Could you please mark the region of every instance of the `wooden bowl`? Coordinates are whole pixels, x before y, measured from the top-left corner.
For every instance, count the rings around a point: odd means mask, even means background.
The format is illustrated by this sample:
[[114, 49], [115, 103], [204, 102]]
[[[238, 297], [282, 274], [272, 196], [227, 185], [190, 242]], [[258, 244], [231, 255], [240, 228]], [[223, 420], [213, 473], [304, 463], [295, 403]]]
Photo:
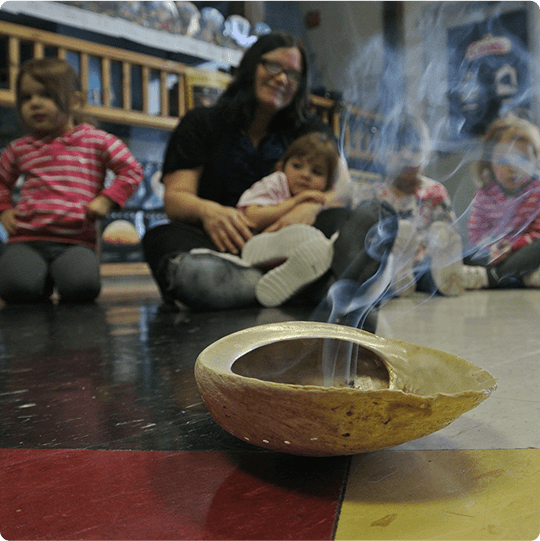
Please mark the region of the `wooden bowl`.
[[[348, 455], [383, 449], [425, 436], [443, 428], [461, 415], [486, 399], [497, 386], [496, 380], [486, 371], [458, 357], [438, 350], [400, 341], [383, 338], [351, 327], [315, 322], [284, 322], [253, 327], [232, 334], [217, 341], [201, 352], [195, 366], [195, 376], [199, 390], [207, 407], [215, 421], [228, 432], [240, 439], [266, 449], [294, 454], [316, 456]], [[346, 374], [351, 358], [356, 365], [352, 370], [353, 378]]]

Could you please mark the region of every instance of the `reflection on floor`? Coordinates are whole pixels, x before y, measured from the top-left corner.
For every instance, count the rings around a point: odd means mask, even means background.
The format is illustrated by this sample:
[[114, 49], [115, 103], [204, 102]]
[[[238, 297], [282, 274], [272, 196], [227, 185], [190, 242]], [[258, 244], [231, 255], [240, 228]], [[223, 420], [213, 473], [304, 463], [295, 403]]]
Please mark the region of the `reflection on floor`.
[[390, 301], [380, 312], [378, 334], [445, 350], [485, 368], [497, 378], [500, 386], [489, 399], [438, 433], [388, 450], [353, 457], [307, 458], [268, 452], [231, 437], [213, 422], [198, 393], [193, 374], [194, 361], [202, 349], [222, 336], [257, 324], [310, 318], [306, 308], [254, 309], [206, 313], [177, 312], [162, 307], [157, 290], [144, 268], [136, 268], [128, 278], [106, 272], [104, 289], [96, 305], [77, 307], [57, 304], [0, 308], [0, 460], [3, 494], [0, 504], [0, 536], [10, 539], [532, 539], [540, 534], [540, 445], [538, 384], [540, 380], [540, 290], [473, 291], [457, 298], [430, 298], [420, 294]]

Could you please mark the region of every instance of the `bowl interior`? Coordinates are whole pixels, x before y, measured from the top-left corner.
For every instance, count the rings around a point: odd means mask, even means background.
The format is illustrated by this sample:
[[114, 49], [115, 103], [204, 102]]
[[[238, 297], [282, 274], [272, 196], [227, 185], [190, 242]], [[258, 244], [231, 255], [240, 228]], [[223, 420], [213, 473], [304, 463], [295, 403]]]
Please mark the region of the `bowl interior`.
[[276, 383], [299, 385], [310, 385], [330, 387], [351, 387], [363, 390], [389, 389], [390, 379], [389, 372], [383, 360], [374, 352], [355, 342], [332, 338], [299, 338], [282, 340], [259, 346], [240, 357], [232, 364], [231, 371], [238, 375]]

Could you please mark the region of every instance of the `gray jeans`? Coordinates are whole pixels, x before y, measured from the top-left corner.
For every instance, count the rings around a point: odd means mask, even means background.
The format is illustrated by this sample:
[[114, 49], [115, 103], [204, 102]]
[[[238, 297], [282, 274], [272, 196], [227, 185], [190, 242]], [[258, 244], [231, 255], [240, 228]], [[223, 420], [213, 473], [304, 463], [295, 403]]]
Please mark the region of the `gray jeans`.
[[55, 287], [62, 301], [75, 302], [91, 302], [100, 294], [101, 285], [99, 263], [96, 253], [92, 249], [82, 246], [70, 244], [45, 241], [35, 242], [15, 242], [7, 245], [0, 258], [0, 297], [7, 303], [39, 302], [49, 298]]
[[488, 264], [488, 256], [482, 254], [465, 257], [464, 262], [469, 265], [476, 265], [485, 266], [488, 270], [489, 287], [514, 287], [522, 285], [524, 276], [536, 270], [540, 267], [540, 239], [537, 238], [532, 242], [513, 252], [501, 263], [496, 265]]

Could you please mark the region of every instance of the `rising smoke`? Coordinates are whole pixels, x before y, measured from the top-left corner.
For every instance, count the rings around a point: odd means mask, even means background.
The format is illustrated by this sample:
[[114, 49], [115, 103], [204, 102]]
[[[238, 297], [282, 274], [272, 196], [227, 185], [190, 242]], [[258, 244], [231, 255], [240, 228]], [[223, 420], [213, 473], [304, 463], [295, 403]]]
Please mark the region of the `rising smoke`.
[[[414, 48], [414, 61], [409, 51], [389, 46], [382, 36], [376, 36], [367, 42], [359, 42], [343, 76], [344, 102], [375, 114], [365, 118], [345, 111], [343, 135], [340, 142], [352, 169], [366, 170], [384, 179], [390, 172], [389, 167], [396, 152], [407, 147], [415, 149], [403, 160], [415, 161], [429, 177], [444, 184], [451, 196], [457, 218], [453, 226], [461, 238], [463, 256], [474, 257], [488, 245], [507, 235], [513, 209], [527, 193], [525, 186], [504, 212], [504, 217], [480, 245], [470, 245], [467, 230], [470, 211], [476, 188], [471, 177], [471, 166], [481, 158], [481, 137], [490, 123], [499, 117], [512, 113], [538, 125], [538, 85], [533, 85], [540, 75], [540, 65], [535, 55], [530, 52], [534, 48], [528, 25], [531, 14], [538, 19], [538, 6], [530, 2], [433, 2], [424, 4], [422, 15], [405, 33], [407, 42]], [[389, 288], [402, 268], [410, 262], [410, 255], [380, 251], [379, 247], [366, 244], [366, 249], [376, 254], [381, 263], [378, 273], [360, 286], [355, 280], [341, 280], [332, 286], [326, 304], [331, 303], [329, 322], [361, 327], [370, 310], [390, 298]], [[399, 128], [402, 117], [411, 114], [425, 121], [429, 135], [419, 134], [418, 141], [404, 140]], [[539, 178], [538, 160], [519, 164], [527, 175]], [[380, 245], [385, 245], [387, 228], [379, 226], [369, 237]], [[371, 163], [361, 160], [351, 149], [351, 144], [376, 157]], [[451, 254], [437, 264], [451, 265], [460, 255]], [[435, 235], [429, 239], [430, 246], [438, 241]], [[515, 160], [509, 152], [507, 160]]]

